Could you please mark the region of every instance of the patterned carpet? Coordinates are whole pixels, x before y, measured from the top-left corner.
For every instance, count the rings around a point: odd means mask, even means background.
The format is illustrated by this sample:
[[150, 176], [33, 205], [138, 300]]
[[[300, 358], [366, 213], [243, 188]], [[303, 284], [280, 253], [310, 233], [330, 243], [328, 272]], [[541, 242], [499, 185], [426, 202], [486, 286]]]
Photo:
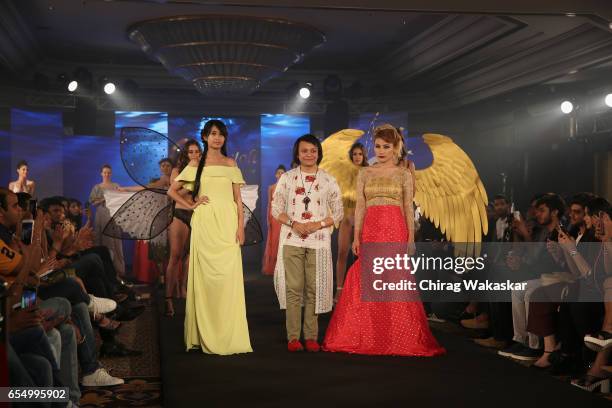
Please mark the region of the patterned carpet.
[[[157, 296], [151, 296], [147, 302], [145, 311], [137, 318], [130, 322], [123, 322], [117, 337], [120, 342], [130, 349], [142, 351], [142, 355], [137, 357], [101, 358], [102, 365], [113, 375], [125, 379], [125, 384], [113, 387], [84, 387], [80, 407], [104, 407], [108, 408], [121, 407], [162, 407], [159, 348], [159, 326], [158, 307], [154, 300]], [[152, 289], [146, 286], [136, 287], [138, 292], [145, 293], [151, 293]]]

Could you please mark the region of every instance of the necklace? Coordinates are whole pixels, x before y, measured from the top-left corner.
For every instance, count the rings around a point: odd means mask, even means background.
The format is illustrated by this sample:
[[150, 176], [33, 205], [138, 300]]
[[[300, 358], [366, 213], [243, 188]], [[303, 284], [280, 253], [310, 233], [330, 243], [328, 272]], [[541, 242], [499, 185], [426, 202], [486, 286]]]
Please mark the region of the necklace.
[[[301, 201], [304, 203], [305, 207], [305, 211], [308, 211], [308, 206], [311, 201], [312, 200], [308, 197], [314, 184], [318, 173], [318, 166], [313, 180], [310, 187], [303, 200]], [[304, 181], [302, 177], [301, 168], [299, 169], [300, 175], [300, 179], [302, 183], [302, 186], [305, 192], [305, 185]]]

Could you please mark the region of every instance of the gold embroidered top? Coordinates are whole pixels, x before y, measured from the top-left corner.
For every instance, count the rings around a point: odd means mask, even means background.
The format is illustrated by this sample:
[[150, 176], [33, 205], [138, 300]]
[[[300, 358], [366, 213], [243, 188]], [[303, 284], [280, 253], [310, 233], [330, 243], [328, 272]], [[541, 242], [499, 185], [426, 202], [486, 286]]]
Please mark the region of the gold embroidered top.
[[409, 232], [409, 241], [413, 242], [414, 236], [414, 220], [413, 197], [414, 192], [413, 179], [409, 170], [405, 167], [385, 168], [380, 168], [376, 166], [369, 166], [360, 170], [357, 179], [356, 191], [357, 195], [355, 217], [355, 236], [359, 238], [362, 228], [366, 208], [377, 205], [396, 205], [400, 207], [405, 218], [407, 227]]

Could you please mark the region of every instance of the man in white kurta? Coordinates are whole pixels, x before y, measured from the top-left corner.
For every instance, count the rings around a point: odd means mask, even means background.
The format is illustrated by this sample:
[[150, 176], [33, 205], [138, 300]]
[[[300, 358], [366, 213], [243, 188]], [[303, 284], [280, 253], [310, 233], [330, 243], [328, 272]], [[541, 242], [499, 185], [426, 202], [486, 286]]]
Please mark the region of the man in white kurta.
[[[281, 309], [286, 309], [287, 340], [291, 343], [299, 342], [302, 327], [302, 305], [304, 305], [304, 315], [303, 332], [308, 351], [317, 351], [309, 349], [309, 342], [316, 344], [318, 336], [318, 314], [329, 312], [333, 304], [333, 274], [331, 244], [331, 235], [334, 224], [338, 224], [344, 216], [340, 189], [334, 177], [318, 167], [306, 170], [299, 166], [281, 175], [273, 197], [271, 214], [282, 223], [280, 235], [278, 256], [274, 274], [275, 288]], [[309, 234], [300, 234], [295, 228], [295, 223], [311, 223], [314, 231]]]

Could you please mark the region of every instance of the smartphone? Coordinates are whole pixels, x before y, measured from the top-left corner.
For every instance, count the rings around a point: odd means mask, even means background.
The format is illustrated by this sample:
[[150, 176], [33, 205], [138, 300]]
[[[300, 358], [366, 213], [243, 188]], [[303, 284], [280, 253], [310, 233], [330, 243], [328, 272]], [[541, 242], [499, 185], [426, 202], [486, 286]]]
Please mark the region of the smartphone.
[[558, 225], [557, 229], [562, 232], [566, 235], [569, 235], [568, 229], [562, 224], [561, 223], [559, 224]]
[[598, 222], [598, 228], [597, 228], [602, 236], [605, 236], [604, 223], [604, 211], [599, 211], [598, 214], [599, 221]]
[[36, 218], [37, 214], [37, 200], [33, 199], [32, 198], [29, 202], [29, 210], [33, 217]]
[[36, 305], [36, 301], [37, 297], [36, 292], [34, 289], [28, 288], [24, 288], [23, 291], [21, 301], [21, 308], [23, 309], [27, 309]]
[[521, 216], [520, 211], [513, 211], [513, 216], [515, 220], [519, 221], [521, 220]]
[[23, 220], [22, 223], [21, 241], [26, 245], [30, 245], [32, 241], [34, 228], [34, 220]]
[[85, 209], [89, 209], [91, 204], [90, 203], [89, 201], [86, 201], [84, 205], [85, 207]]

